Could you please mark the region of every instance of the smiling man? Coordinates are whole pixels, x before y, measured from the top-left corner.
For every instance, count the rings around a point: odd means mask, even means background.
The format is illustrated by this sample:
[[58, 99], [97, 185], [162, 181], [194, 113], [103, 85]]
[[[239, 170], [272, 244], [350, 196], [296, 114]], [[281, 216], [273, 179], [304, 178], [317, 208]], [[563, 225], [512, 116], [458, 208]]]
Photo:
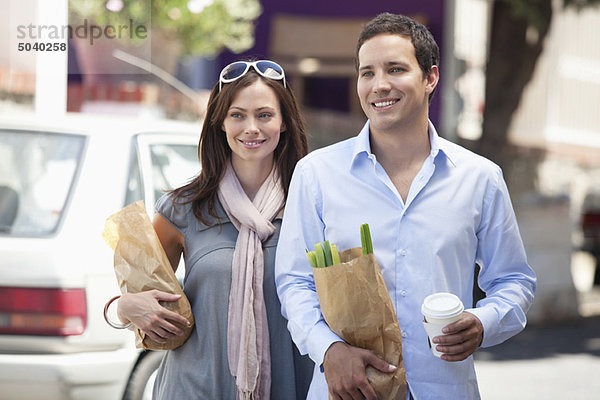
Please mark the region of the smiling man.
[[[360, 246], [360, 224], [370, 224], [374, 250], [396, 312], [402, 333], [403, 360], [409, 387], [408, 397], [416, 399], [479, 399], [472, 355], [479, 347], [499, 344], [522, 330], [535, 292], [536, 276], [528, 264], [509, 196], [500, 168], [491, 162], [438, 136], [434, 126], [428, 118], [429, 102], [439, 80], [439, 49], [427, 27], [405, 16], [385, 13], [377, 16], [364, 27], [357, 44], [357, 93], [368, 120], [358, 136], [311, 153], [298, 163], [292, 179], [277, 251], [275, 277], [284, 316], [289, 320], [288, 327], [300, 351], [309, 354], [316, 364], [308, 399], [328, 399], [328, 391], [334, 399], [375, 399], [376, 395], [366, 377], [365, 368], [369, 365], [384, 372], [392, 372], [396, 369], [370, 351], [350, 346], [330, 330], [321, 313], [311, 269], [303, 251], [326, 239], [343, 249]], [[422, 322], [421, 305], [426, 296], [436, 292], [449, 292], [459, 296], [466, 308], [459, 320], [443, 328], [445, 335], [434, 338], [432, 345], [443, 354], [440, 359], [433, 355]], [[487, 296], [471, 308], [475, 266], [481, 266], [478, 283]]]

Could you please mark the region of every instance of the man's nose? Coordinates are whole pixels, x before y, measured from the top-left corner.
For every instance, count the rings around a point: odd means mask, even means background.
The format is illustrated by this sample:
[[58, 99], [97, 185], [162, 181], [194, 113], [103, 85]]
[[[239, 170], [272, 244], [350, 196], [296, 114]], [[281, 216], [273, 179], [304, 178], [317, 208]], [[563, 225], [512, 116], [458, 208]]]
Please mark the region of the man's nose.
[[375, 79], [374, 92], [378, 93], [381, 92], [386, 92], [390, 90], [391, 88], [390, 82], [388, 77], [386, 74], [380, 73], [375, 76]]

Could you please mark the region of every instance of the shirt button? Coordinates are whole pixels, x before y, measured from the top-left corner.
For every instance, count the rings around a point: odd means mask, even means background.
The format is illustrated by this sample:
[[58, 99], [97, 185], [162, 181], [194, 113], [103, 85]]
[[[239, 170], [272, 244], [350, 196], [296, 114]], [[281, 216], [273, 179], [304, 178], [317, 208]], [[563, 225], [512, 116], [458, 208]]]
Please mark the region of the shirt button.
[[401, 253], [402, 256], [406, 256], [407, 253], [406, 250], [402, 250]]
[[401, 334], [403, 338], [406, 338], [407, 337], [407, 333], [403, 331]]
[[408, 293], [404, 290], [403, 291], [402, 289], [401, 294], [404, 298], [407, 294]]

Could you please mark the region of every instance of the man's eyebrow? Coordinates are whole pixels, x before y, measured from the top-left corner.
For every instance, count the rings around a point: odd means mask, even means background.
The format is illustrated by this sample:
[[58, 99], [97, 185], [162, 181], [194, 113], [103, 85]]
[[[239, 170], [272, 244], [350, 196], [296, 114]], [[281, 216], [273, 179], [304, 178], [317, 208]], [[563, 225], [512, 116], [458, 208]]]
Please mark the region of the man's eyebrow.
[[[406, 62], [398, 61], [389, 61], [384, 63], [386, 67], [395, 66], [406, 66], [407, 64]], [[364, 70], [372, 69], [374, 67], [371, 65], [366, 65], [364, 66], [359, 66], [359, 71]]]
[[386, 63], [386, 66], [406, 66], [407, 64], [406, 62], [400, 61], [390, 61]]

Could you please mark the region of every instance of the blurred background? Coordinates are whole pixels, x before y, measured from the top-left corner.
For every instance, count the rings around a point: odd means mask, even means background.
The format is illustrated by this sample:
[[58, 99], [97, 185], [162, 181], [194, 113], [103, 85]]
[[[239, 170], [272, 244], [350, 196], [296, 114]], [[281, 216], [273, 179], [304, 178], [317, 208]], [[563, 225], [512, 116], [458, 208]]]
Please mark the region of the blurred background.
[[[577, 342], [577, 349], [532, 354], [531, 358], [545, 359], [561, 351], [600, 357], [600, 275], [598, 261], [600, 254], [600, 4], [599, 0], [432, 0], [410, 1], [388, 0], [331, 2], [319, 0], [288, 1], [266, 0], [3, 0], [4, 11], [0, 17], [0, 116], [28, 110], [39, 116], [70, 113], [124, 115], [136, 118], [176, 119], [201, 124], [209, 92], [223, 66], [241, 57], [268, 58], [280, 63], [303, 108], [312, 150], [355, 135], [366, 121], [355, 93], [354, 47], [363, 24], [382, 11], [410, 15], [428, 26], [441, 48], [441, 79], [429, 114], [441, 135], [495, 161], [504, 170], [530, 262], [538, 276], [538, 293], [528, 316], [531, 325], [523, 335], [526, 344], [514, 353], [535, 352], [531, 343], [546, 343], [536, 335], [545, 335], [550, 328], [568, 337], [563, 346]], [[477, 363], [485, 399], [503, 389], [485, 380], [503, 360], [502, 346], [495, 352], [482, 353]], [[42, 42], [65, 44], [65, 51], [38, 51]], [[564, 327], [576, 326], [593, 332], [581, 337]], [[589, 365], [577, 360], [579, 368], [564, 368], [572, 371], [589, 370]], [[548, 384], [560, 384], [547, 370]], [[91, 25], [104, 30], [95, 38]], [[512, 394], [510, 398], [532, 398]]]

